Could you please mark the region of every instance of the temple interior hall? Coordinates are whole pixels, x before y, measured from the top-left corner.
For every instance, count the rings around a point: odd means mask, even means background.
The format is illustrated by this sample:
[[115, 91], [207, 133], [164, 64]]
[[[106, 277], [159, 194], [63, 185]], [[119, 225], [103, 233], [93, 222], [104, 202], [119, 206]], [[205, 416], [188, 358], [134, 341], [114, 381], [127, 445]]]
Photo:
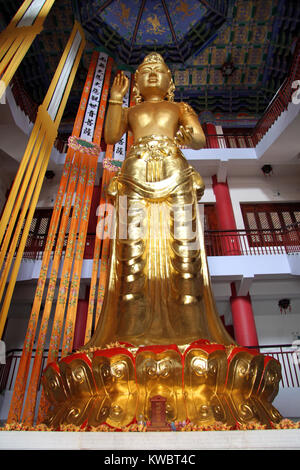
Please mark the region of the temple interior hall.
[[[52, 215], [64, 167], [69, 141], [94, 50], [106, 52], [113, 60], [111, 81], [119, 69], [132, 75], [147, 53], [155, 51], [162, 55], [171, 71], [175, 86], [175, 101], [187, 102], [197, 114], [206, 138], [206, 146], [200, 150], [181, 149], [187, 160], [201, 175], [205, 184], [205, 192], [199, 203], [199, 208], [212, 287], [218, 312], [227, 330], [237, 343], [266, 353], [281, 361], [282, 378], [274, 405], [287, 418], [300, 420], [300, 111], [300, 2], [296, 0], [68, 0], [55, 0], [45, 20], [41, 32], [37, 35], [13, 76], [0, 105], [0, 208], [3, 212], [41, 105], [44, 99], [76, 20], [85, 32], [86, 43], [60, 123], [29, 231], [12, 296], [2, 338], [6, 349], [6, 363], [0, 366], [0, 420], [3, 424], [7, 418], [37, 286]], [[97, 211], [103, 183], [103, 164], [107, 147], [102, 135], [83, 258], [73, 344], [74, 351], [83, 345], [88, 311], [97, 223]], [[4, 30], [24, 0], [0, 0], [0, 29]], [[58, 293], [58, 287], [53, 294], [53, 304], [42, 355], [46, 363]], [[32, 361], [35, 355], [41, 319], [39, 319], [32, 349]], [[120, 153], [117, 162], [125, 158]], [[66, 237], [71, 225], [71, 214]]]

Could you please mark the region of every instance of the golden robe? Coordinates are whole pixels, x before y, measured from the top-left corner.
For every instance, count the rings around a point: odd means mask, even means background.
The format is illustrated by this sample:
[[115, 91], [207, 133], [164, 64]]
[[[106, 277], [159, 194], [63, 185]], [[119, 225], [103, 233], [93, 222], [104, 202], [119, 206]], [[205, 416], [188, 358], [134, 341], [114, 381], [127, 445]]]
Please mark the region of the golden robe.
[[108, 193], [115, 198], [115, 221], [112, 239], [109, 273], [105, 296], [99, 321], [92, 339], [84, 348], [101, 347], [116, 341], [138, 346], [154, 344], [170, 344], [185, 345], [199, 339], [206, 339], [224, 344], [235, 343], [225, 330], [216, 310], [212, 294], [203, 238], [197, 203], [203, 193], [204, 187], [201, 177], [188, 163], [178, 146], [170, 139], [163, 136], [152, 135], [141, 139], [131, 147], [119, 173], [113, 179], [108, 189]]

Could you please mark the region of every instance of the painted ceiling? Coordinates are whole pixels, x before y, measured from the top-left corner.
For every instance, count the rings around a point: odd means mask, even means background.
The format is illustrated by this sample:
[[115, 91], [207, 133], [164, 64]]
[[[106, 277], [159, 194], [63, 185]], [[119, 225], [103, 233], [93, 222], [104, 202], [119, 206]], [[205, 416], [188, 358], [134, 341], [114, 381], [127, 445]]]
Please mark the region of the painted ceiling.
[[[164, 44], [168, 46], [173, 46], [173, 37], [170, 25], [172, 24], [175, 34], [180, 42], [184, 37], [195, 24], [202, 20], [206, 12], [206, 8], [198, 2], [177, 0], [163, 2], [159, 0], [154, 0], [146, 2], [141, 2], [138, 0], [131, 0], [120, 1], [118, 0], [113, 2], [102, 11], [100, 15], [101, 19], [131, 44], [133, 41], [134, 46], [149, 46]], [[136, 31], [135, 37], [133, 37], [132, 31]], [[86, 19], [89, 20], [89, 15]]]
[[[46, 20], [44, 30], [37, 38], [20, 66], [19, 73], [25, 88], [38, 104], [42, 101], [69, 36], [75, 18], [81, 23], [86, 32], [88, 41], [66, 110], [63, 123], [66, 127], [76, 112], [92, 52], [96, 46], [105, 47], [115, 60], [116, 64], [135, 68], [149, 51], [156, 50], [162, 54], [172, 71], [176, 86], [175, 99], [182, 99], [190, 103], [202, 118], [210, 114], [226, 125], [252, 125], [263, 113], [288, 73], [292, 55], [292, 45], [300, 30], [300, 0], [83, 0], [56, 0]], [[0, 0], [1, 22], [4, 27], [24, 0]], [[221, 66], [229, 62], [233, 64], [233, 72], [225, 77]]]

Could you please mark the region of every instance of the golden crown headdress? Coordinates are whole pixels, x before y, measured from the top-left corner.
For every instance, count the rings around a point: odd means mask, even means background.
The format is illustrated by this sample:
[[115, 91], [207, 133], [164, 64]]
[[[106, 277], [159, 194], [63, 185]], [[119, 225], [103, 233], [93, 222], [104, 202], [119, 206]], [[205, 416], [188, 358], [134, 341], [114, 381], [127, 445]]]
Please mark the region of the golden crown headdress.
[[145, 57], [141, 65], [143, 65], [149, 63], [161, 63], [165, 64], [165, 62], [163, 58], [159, 53], [155, 52], [151, 52], [146, 56]]
[[[150, 63], [161, 63], [165, 65], [167, 68], [167, 66], [163, 58], [159, 53], [155, 52], [152, 52], [145, 56], [145, 57], [143, 61], [139, 66], [136, 72], [135, 77], [136, 79], [139, 68], [144, 65]], [[171, 73], [171, 72], [168, 68], [168, 71], [170, 75], [170, 85], [166, 98], [170, 101], [174, 101], [174, 92], [175, 88]], [[142, 100], [139, 90], [136, 83], [133, 89], [134, 96], [135, 94], [135, 99], [136, 103], [140, 103]]]

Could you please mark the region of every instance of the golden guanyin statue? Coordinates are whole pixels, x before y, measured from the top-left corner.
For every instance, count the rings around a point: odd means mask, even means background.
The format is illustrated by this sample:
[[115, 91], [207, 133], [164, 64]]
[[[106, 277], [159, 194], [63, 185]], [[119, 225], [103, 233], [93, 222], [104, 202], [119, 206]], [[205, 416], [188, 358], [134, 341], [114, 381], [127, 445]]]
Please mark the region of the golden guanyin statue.
[[98, 425], [104, 422], [114, 427], [126, 426], [142, 416], [146, 420], [151, 419], [150, 401], [156, 394], [166, 399], [167, 421], [189, 420], [196, 424], [211, 424], [218, 421], [231, 425], [253, 421], [269, 425], [281, 417], [271, 403], [277, 393], [281, 367], [274, 359], [265, 357], [257, 351], [239, 347], [228, 334], [217, 312], [211, 288], [201, 224], [197, 206], [204, 190], [202, 178], [188, 163], [180, 148], [186, 147], [198, 150], [205, 146], [205, 137], [196, 114], [190, 106], [182, 102], [174, 102], [174, 85], [170, 71], [159, 53], [148, 54], [135, 73], [136, 105], [127, 109], [122, 106], [124, 96], [128, 88], [128, 80], [124, 73], [117, 74], [111, 89], [105, 127], [105, 139], [108, 144], [116, 144], [125, 132], [131, 132], [135, 138], [119, 172], [110, 183], [108, 193], [114, 200], [116, 217], [112, 239], [109, 274], [104, 301], [99, 322], [91, 339], [79, 352], [61, 360], [58, 366], [48, 366], [44, 374], [44, 386], [52, 406], [48, 421], [52, 426], [64, 423]]
[[131, 131], [134, 137], [134, 143], [125, 159], [120, 172], [113, 180], [108, 190], [110, 195], [114, 196], [117, 213], [109, 281], [99, 324], [90, 345], [99, 347], [115, 341], [125, 341], [137, 346], [152, 344], [170, 344], [185, 345], [200, 338], [232, 345], [233, 340], [229, 337], [212, 305], [206, 308], [203, 296], [204, 284], [208, 286], [209, 282], [204, 251], [200, 246], [200, 222], [197, 213], [197, 202], [203, 193], [204, 185], [201, 177], [188, 163], [178, 145], [199, 149], [205, 145], [205, 137], [196, 114], [188, 104], [174, 102], [174, 85], [170, 71], [159, 54], [154, 53], [147, 56], [136, 72], [135, 79], [136, 107], [122, 108], [123, 97], [128, 89], [128, 79], [124, 73], [118, 74], [112, 85], [105, 127], [105, 139], [108, 144], [116, 144], [125, 132]]

